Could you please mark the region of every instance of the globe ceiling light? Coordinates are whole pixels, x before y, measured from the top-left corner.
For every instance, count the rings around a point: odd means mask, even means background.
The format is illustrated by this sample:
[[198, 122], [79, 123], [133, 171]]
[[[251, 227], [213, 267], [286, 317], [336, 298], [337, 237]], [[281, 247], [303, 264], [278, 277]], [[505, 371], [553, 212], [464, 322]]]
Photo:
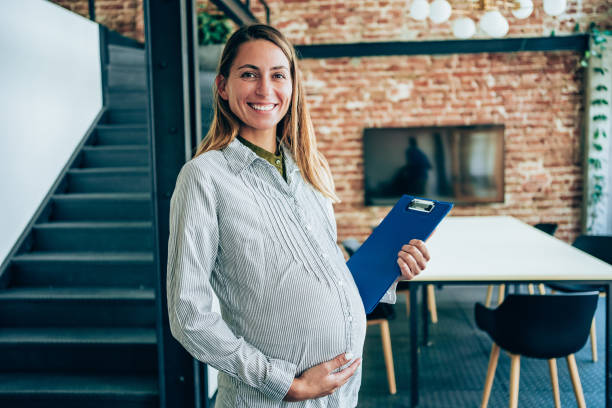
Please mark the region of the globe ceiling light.
[[434, 0], [429, 7], [429, 18], [435, 23], [440, 23], [444, 22], [448, 20], [451, 14], [452, 10], [451, 6], [447, 0]]
[[562, 14], [565, 10], [567, 5], [566, 0], [543, 0], [543, 8], [546, 14], [553, 16], [557, 16]]
[[479, 23], [480, 28], [489, 36], [498, 38], [506, 35], [509, 29], [509, 25], [507, 21], [499, 11], [493, 10], [485, 13], [480, 20]]
[[476, 28], [475, 22], [471, 19], [467, 17], [463, 17], [465, 18], [460, 18], [453, 21], [452, 25], [452, 29], [453, 33], [456, 38], [464, 39], [471, 38], [475, 34]]
[[410, 9], [410, 15], [413, 19], [418, 20], [424, 20], [428, 17], [430, 10], [430, 6], [427, 0], [413, 0]]
[[519, 19], [523, 19], [527, 18], [532, 14], [533, 10], [533, 1], [531, 0], [517, 0], [519, 7], [512, 10], [512, 14], [517, 18]]

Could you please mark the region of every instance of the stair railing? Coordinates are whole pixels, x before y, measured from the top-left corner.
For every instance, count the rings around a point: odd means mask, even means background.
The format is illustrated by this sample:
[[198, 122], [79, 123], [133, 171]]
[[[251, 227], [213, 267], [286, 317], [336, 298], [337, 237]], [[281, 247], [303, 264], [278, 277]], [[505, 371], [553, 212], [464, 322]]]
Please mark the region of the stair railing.
[[95, 22], [96, 17], [95, 14], [95, 0], [88, 0], [89, 19]]

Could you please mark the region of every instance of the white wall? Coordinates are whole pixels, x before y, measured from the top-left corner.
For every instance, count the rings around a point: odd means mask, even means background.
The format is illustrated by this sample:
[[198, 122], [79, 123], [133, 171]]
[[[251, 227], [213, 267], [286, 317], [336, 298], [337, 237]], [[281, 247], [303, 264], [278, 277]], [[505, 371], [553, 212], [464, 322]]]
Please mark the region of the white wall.
[[33, 215], [102, 106], [98, 25], [86, 19], [44, 0], [0, 1], [0, 195], [0, 262], [4, 260]]

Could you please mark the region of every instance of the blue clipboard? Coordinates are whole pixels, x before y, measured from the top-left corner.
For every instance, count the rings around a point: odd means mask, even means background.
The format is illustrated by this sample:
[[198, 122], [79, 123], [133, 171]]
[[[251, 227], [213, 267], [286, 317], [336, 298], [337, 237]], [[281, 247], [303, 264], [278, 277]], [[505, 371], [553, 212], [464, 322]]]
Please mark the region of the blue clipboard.
[[349, 259], [347, 265], [352, 274], [362, 299], [366, 313], [370, 313], [379, 302], [391, 285], [401, 273], [397, 261], [398, 253], [403, 245], [414, 239], [426, 240], [452, 208], [453, 203], [426, 199], [404, 195], [395, 205], [384, 219], [368, 238]]

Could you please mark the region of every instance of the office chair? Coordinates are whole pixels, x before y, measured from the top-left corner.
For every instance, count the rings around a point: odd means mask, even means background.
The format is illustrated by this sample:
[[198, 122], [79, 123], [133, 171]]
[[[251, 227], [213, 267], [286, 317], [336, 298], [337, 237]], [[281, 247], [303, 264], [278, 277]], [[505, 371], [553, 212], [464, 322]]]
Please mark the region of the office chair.
[[[533, 226], [541, 231], [553, 236], [557, 229], [558, 224], [554, 223], [538, 223]], [[488, 285], [485, 303], [485, 306], [489, 307], [490, 306], [493, 290], [493, 285]], [[505, 284], [499, 284], [498, 301], [498, 306], [503, 301], [505, 293]], [[528, 286], [528, 290], [531, 295], [535, 293], [533, 284], [529, 283]], [[539, 284], [538, 288], [540, 294], [544, 294], [545, 292], [544, 284]]]
[[560, 398], [557, 371], [556, 358], [565, 357], [567, 362], [578, 407], [582, 408], [586, 406], [574, 355], [587, 341], [591, 322], [597, 306], [598, 291], [557, 295], [530, 295], [510, 294], [497, 309], [488, 309], [480, 303], [475, 304], [475, 318], [478, 327], [489, 335], [493, 341], [481, 405], [481, 408], [487, 407], [497, 365], [500, 348], [509, 352], [511, 359], [510, 388], [509, 407], [514, 408], [518, 406], [520, 363], [521, 356], [548, 360], [555, 406], [560, 408]]
[[[612, 236], [581, 235], [574, 241], [573, 246], [609, 264], [612, 264]], [[574, 292], [597, 291], [603, 289], [596, 285], [582, 284], [555, 284], [551, 283], [546, 285], [553, 290], [568, 293]], [[594, 362], [598, 361], [597, 351], [596, 330], [596, 322], [594, 317], [593, 319], [590, 332], [591, 344], [592, 358]]]
[[[396, 385], [390, 333], [388, 321], [395, 318], [395, 312], [393, 306], [385, 303], [379, 303], [372, 312], [366, 315], [368, 326], [375, 325], [380, 325], [382, 346], [390, 395], [396, 394], [397, 390]], [[341, 242], [349, 257], [353, 255], [361, 244], [354, 238], [349, 238]]]

